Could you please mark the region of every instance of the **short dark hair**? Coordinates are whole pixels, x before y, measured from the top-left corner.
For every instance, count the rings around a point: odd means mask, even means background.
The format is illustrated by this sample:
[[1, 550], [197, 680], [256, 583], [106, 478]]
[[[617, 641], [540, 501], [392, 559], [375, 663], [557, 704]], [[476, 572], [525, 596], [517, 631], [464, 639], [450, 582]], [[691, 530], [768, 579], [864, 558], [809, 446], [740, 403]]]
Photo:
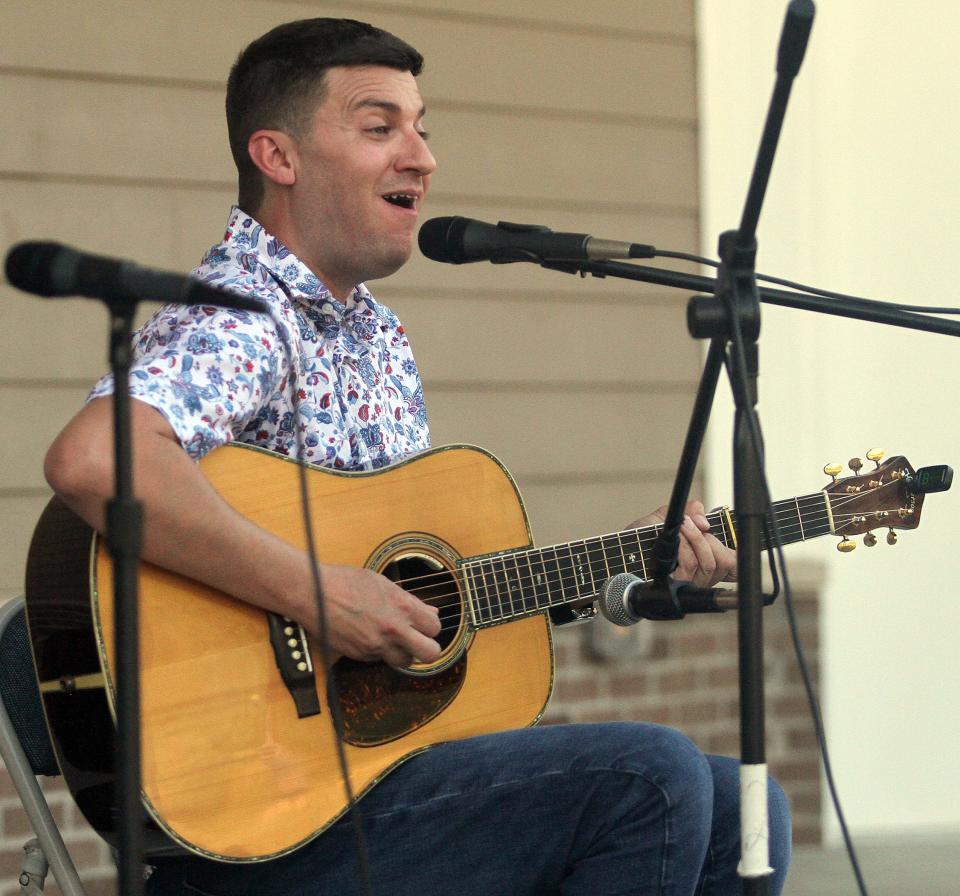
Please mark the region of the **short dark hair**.
[[256, 214], [264, 195], [262, 175], [249, 156], [248, 143], [251, 134], [260, 129], [276, 129], [300, 138], [305, 132], [325, 92], [325, 73], [330, 67], [376, 65], [420, 75], [424, 59], [418, 51], [390, 33], [365, 23], [349, 19], [313, 18], [280, 25], [254, 41], [243, 50], [232, 67], [227, 84], [226, 109], [230, 147], [238, 172], [239, 186], [238, 205], [250, 214]]

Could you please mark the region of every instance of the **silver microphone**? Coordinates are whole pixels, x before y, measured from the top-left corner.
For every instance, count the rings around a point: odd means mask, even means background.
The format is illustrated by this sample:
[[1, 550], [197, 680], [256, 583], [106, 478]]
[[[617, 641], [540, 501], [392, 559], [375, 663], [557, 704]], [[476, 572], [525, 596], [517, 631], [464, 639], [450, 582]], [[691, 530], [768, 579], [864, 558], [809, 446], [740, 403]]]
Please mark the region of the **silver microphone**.
[[633, 625], [640, 621], [643, 617], [635, 613], [630, 605], [629, 597], [635, 587], [642, 584], [644, 580], [635, 575], [628, 573], [620, 573], [607, 580], [603, 587], [601, 597], [598, 603], [601, 614], [609, 621], [616, 625], [624, 627]]

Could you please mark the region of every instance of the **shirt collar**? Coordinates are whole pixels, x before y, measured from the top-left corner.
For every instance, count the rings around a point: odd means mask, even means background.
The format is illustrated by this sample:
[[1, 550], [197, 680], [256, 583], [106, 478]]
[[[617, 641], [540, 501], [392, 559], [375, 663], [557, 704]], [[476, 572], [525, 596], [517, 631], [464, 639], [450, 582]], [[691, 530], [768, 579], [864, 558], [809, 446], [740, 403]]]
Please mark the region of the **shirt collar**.
[[291, 299], [339, 316], [359, 305], [369, 307], [373, 301], [372, 296], [362, 282], [355, 288], [345, 302], [336, 298], [316, 275], [278, 238], [272, 235], [252, 216], [246, 213], [237, 206], [232, 206], [228, 220], [224, 243], [252, 256], [256, 263], [266, 268], [283, 287]]

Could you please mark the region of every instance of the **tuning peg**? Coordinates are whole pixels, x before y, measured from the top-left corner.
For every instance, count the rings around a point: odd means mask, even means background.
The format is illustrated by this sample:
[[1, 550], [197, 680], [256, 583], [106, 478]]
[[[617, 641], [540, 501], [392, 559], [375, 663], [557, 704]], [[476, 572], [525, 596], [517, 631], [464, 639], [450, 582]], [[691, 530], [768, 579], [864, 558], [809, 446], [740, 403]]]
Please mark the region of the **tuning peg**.
[[874, 448], [866, 452], [867, 459], [874, 461], [878, 469], [880, 465], [880, 462], [886, 454], [882, 449]]
[[843, 553], [847, 553], [853, 551], [856, 547], [856, 543], [849, 539], [844, 539], [838, 543], [837, 550]]
[[836, 478], [842, 470], [842, 466], [839, 464], [829, 464], [824, 466], [823, 471], [825, 474], [831, 476], [835, 482]]
[[863, 541], [865, 546], [870, 547], [874, 547], [877, 543], [877, 538], [873, 532], [869, 532], [865, 534]]
[[887, 532], [886, 541], [888, 545], [895, 545], [898, 540], [898, 536], [896, 532], [892, 529]]
[[860, 469], [862, 468], [863, 464], [862, 460], [858, 457], [854, 457], [848, 462], [848, 466], [855, 474], [859, 473]]

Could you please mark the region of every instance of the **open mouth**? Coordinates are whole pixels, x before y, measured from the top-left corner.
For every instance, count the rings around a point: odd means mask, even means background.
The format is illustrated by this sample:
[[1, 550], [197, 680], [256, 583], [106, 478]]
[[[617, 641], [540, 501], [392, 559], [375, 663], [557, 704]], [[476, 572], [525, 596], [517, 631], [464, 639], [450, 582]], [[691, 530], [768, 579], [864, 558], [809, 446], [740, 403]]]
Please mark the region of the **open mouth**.
[[392, 204], [405, 209], [412, 210], [416, 208], [416, 197], [412, 195], [400, 193], [393, 193], [382, 196], [386, 201]]

